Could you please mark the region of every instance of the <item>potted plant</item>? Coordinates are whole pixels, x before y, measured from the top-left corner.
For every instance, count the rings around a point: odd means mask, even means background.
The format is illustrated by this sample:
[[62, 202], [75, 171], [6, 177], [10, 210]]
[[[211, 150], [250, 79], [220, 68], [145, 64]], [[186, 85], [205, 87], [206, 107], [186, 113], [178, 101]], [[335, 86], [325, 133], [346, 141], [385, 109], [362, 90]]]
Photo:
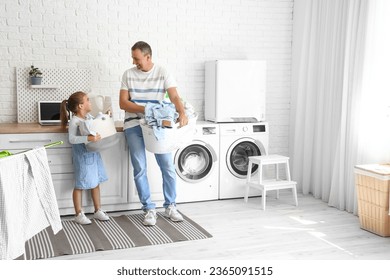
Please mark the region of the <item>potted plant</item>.
[[42, 80], [42, 72], [38, 69], [40, 68], [34, 67], [32, 64], [30, 69], [29, 74], [31, 80], [31, 84], [34, 85], [40, 85]]

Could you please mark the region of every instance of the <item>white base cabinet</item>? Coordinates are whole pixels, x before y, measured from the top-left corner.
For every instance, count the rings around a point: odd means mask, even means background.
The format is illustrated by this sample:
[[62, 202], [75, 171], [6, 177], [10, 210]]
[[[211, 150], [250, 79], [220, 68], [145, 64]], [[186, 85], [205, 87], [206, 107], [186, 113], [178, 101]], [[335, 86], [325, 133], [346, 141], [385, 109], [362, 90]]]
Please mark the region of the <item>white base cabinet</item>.
[[[158, 165], [154, 154], [150, 152], [146, 151], [147, 165], [147, 174], [151, 195], [151, 200], [156, 203], [156, 207], [162, 207], [164, 200], [162, 181], [162, 174], [159, 166]], [[129, 168], [130, 166], [129, 181], [129, 201], [131, 202], [130, 207], [133, 209], [138, 209], [142, 207], [142, 205], [139, 201], [138, 193], [135, 184], [134, 180], [133, 169], [130, 161]]]
[[[48, 158], [59, 209], [61, 215], [73, 215], [74, 213], [72, 194], [74, 187], [74, 174], [72, 160], [72, 152], [67, 133], [31, 133], [27, 134], [0, 134], [0, 150], [6, 150], [15, 153], [58, 141], [63, 141], [64, 144], [47, 149]], [[129, 197], [129, 159], [127, 146], [124, 134], [123, 132], [117, 132], [118, 144], [100, 152], [106, 169], [107, 175], [109, 179], [100, 185], [101, 193], [101, 200], [102, 208], [106, 211], [113, 211], [126, 210], [140, 208], [139, 204], [131, 203]], [[91, 213], [94, 209], [92, 200], [90, 195], [90, 191], [83, 192], [83, 208], [86, 213]]]

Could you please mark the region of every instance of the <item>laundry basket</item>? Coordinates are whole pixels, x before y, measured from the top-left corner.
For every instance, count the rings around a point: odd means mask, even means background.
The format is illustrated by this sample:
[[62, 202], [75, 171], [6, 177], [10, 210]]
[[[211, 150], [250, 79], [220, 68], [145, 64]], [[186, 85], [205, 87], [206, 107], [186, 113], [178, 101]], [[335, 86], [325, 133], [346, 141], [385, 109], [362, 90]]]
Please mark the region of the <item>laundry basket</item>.
[[141, 119], [140, 122], [145, 144], [145, 148], [150, 152], [157, 154], [162, 154], [169, 153], [182, 147], [191, 142], [194, 136], [196, 128], [196, 124], [197, 116], [189, 119], [187, 126], [180, 127], [176, 126], [172, 128], [164, 128], [164, 138], [159, 140], [158, 141], [154, 133], [153, 128], [146, 123], [145, 119]]
[[389, 205], [390, 183], [390, 164], [369, 164], [365, 165], [359, 165], [355, 166], [355, 173], [358, 204], [358, 212], [361, 228], [369, 231], [384, 237], [390, 236], [390, 224]]
[[101, 140], [94, 142], [90, 142], [86, 144], [87, 150], [92, 151], [98, 151], [106, 149], [111, 147], [115, 145], [119, 142], [119, 137], [117, 137], [116, 132], [115, 124], [113, 118], [108, 116], [109, 115], [104, 115], [104, 117], [95, 119], [92, 122], [91, 131], [94, 131], [100, 134]]

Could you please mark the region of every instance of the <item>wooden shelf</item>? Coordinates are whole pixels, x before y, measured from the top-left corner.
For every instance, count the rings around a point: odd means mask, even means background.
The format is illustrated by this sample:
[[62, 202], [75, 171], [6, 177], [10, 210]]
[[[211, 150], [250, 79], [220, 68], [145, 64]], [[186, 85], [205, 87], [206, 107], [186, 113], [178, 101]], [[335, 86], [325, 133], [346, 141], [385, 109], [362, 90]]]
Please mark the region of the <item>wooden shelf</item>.
[[54, 89], [59, 88], [59, 85], [54, 85], [55, 84], [51, 85], [30, 85], [30, 88], [35, 89]]

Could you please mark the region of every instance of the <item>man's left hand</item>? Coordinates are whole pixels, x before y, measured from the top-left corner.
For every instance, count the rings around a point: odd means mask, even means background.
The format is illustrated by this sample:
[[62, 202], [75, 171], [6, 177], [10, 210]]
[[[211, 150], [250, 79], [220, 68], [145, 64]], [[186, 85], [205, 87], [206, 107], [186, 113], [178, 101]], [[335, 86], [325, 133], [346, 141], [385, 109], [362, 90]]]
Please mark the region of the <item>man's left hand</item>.
[[179, 114], [178, 120], [179, 124], [179, 127], [182, 127], [188, 124], [188, 119], [186, 115], [184, 114]]

